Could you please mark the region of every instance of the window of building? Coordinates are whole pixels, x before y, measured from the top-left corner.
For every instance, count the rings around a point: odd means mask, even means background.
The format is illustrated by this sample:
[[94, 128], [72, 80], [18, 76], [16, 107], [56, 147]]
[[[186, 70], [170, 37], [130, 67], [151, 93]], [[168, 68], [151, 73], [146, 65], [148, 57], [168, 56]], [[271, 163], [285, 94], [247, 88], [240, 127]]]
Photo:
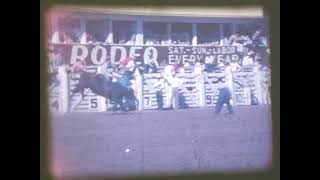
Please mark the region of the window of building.
[[80, 19], [68, 18], [59, 18], [58, 23], [58, 28], [59, 32], [58, 37], [60, 43], [78, 43], [80, 38], [81, 33], [80, 32]]
[[126, 44], [131, 45], [135, 44], [136, 34], [136, 23], [132, 21], [113, 21], [113, 25], [114, 43], [117, 44]]
[[181, 45], [191, 45], [192, 39], [192, 24], [190, 23], [172, 23], [172, 44]]
[[87, 42], [105, 42], [108, 34], [107, 23], [106, 21], [102, 20], [87, 20], [86, 23], [86, 31], [88, 36], [87, 37]]
[[200, 23], [198, 24], [197, 25], [197, 31], [198, 45], [218, 45], [220, 42], [220, 37], [221, 39], [220, 32], [219, 24], [215, 23]]
[[144, 43], [146, 45], [156, 44], [158, 45], [162, 44], [163, 45], [168, 44], [169, 37], [168, 36], [167, 29], [168, 23], [158, 22], [144, 22], [143, 25]]
[[233, 30], [232, 26], [234, 26], [230, 23], [227, 23], [223, 24], [223, 37], [227, 37], [228, 38], [233, 34]]

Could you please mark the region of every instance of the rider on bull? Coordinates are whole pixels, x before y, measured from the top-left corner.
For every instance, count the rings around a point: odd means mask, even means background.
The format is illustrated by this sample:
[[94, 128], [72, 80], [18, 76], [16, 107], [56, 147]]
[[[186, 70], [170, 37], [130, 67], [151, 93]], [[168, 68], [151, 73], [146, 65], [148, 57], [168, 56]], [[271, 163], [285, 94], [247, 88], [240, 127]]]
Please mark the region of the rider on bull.
[[135, 56], [130, 56], [126, 58], [121, 62], [121, 66], [125, 68], [127, 72], [126, 74], [130, 80], [133, 79], [134, 79], [134, 75], [136, 68], [135, 62], [136, 58]]
[[[83, 60], [77, 59], [75, 63], [71, 65], [68, 69], [68, 71], [72, 71], [70, 72], [74, 74], [79, 74], [80, 76], [81, 77], [76, 79], [79, 79], [79, 82], [76, 87], [73, 91], [73, 92], [77, 92], [80, 88], [81, 89], [85, 88], [86, 84], [85, 83], [90, 81], [90, 79], [89, 75], [86, 71], [86, 62]], [[82, 94], [83, 96], [83, 92], [81, 92]]]
[[136, 108], [134, 104], [134, 91], [132, 87], [133, 83], [130, 80], [130, 72], [127, 70], [123, 70], [118, 72], [113, 72], [112, 74], [113, 80], [114, 78], [113, 85], [114, 86], [113, 90], [117, 91], [119, 87], [119, 86], [126, 89], [127, 93], [127, 94], [131, 94], [133, 96], [127, 96], [131, 98], [125, 98], [128, 107], [133, 110], [135, 108]]
[[79, 74], [80, 76], [86, 72], [86, 62], [83, 60], [77, 59], [75, 63], [71, 65], [71, 66], [67, 69], [71, 71], [71, 73]]
[[121, 77], [119, 78], [118, 83], [122, 86], [128, 89], [129, 90], [131, 90], [132, 83], [129, 78], [129, 72], [127, 71], [125, 71], [121, 73]]

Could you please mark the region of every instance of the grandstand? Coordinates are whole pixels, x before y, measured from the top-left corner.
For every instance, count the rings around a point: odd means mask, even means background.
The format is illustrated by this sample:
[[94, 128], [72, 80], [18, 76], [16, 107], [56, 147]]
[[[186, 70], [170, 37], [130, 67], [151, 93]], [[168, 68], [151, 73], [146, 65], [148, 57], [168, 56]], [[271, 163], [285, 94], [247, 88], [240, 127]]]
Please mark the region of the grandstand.
[[[248, 67], [241, 67], [241, 71], [233, 72], [232, 76], [233, 82], [230, 86], [233, 92], [233, 105], [252, 105], [252, 98], [257, 98], [260, 104], [270, 104], [269, 95], [262, 95], [264, 91], [261, 83], [262, 79], [269, 79], [268, 84], [270, 80], [269, 57], [268, 51], [269, 47], [267, 21], [262, 8], [257, 7], [237, 8], [203, 8], [199, 9], [189, 8], [163, 7], [78, 7], [66, 6], [62, 7], [56, 6], [47, 13], [47, 44], [51, 47], [57, 47], [61, 49], [61, 55], [66, 65], [73, 64], [77, 58], [87, 61], [89, 71], [103, 73], [107, 73], [107, 63], [113, 65], [121, 61], [128, 56], [137, 56], [137, 66], [142, 65], [149, 60], [155, 60], [160, 64], [156, 73], [140, 72], [133, 87], [140, 102], [139, 109], [156, 109], [155, 92], [148, 88], [161, 73], [164, 65], [177, 63], [181, 65], [180, 77], [185, 79], [181, 92], [185, 98], [188, 107], [199, 107], [214, 106], [217, 99], [217, 88], [211, 80], [217, 77], [225, 67], [225, 62], [233, 62], [242, 66], [242, 62], [250, 50], [254, 51], [256, 56], [252, 58], [255, 63]], [[62, 85], [54, 90], [52, 96], [53, 111], [69, 112], [74, 111], [105, 111], [109, 105], [104, 106], [105, 100], [89, 92], [87, 97], [81, 100], [79, 95], [69, 101], [68, 93], [75, 83], [65, 72], [64, 67], [60, 67]], [[198, 61], [203, 69], [207, 65], [206, 58], [212, 58], [211, 64], [218, 65], [222, 62], [222, 66], [211, 72], [204, 72], [200, 76], [194, 75], [194, 66]], [[234, 50], [229, 52], [223, 50], [229, 48]], [[187, 62], [191, 67], [183, 67]]]

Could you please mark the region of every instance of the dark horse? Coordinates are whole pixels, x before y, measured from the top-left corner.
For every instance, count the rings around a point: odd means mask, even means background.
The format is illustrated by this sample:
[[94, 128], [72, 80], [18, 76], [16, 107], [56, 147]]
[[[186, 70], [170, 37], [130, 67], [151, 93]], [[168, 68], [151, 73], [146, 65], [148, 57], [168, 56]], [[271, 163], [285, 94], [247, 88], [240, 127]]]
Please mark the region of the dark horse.
[[72, 94], [71, 97], [75, 94], [79, 92], [81, 93], [83, 99], [84, 95], [84, 89], [88, 88], [94, 93], [98, 95], [106, 98], [106, 104], [108, 99], [109, 101], [114, 102], [114, 106], [113, 109], [116, 110], [118, 105], [120, 106], [120, 110], [125, 111], [132, 110], [136, 110], [137, 108], [138, 101], [135, 96], [133, 90], [122, 86], [118, 83], [112, 82], [110, 78], [108, 78], [101, 74], [96, 74], [92, 73], [84, 72], [80, 77], [79, 81], [74, 90], [72, 90]]

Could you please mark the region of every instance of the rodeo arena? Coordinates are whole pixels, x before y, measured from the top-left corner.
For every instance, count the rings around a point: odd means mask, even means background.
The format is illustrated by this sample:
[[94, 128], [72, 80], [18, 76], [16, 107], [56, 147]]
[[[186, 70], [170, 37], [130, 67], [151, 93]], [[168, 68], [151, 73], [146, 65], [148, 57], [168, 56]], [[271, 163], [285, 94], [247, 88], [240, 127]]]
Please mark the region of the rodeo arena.
[[49, 110], [51, 114], [51, 171], [55, 176], [90, 175], [99, 175], [118, 176], [172, 174], [251, 171], [268, 169], [272, 162], [271, 83], [269, 33], [267, 18], [261, 8], [236, 8], [185, 10], [167, 7], [162, 9], [150, 8], [126, 8], [60, 7], [51, 9], [46, 18], [47, 44], [48, 88]]

